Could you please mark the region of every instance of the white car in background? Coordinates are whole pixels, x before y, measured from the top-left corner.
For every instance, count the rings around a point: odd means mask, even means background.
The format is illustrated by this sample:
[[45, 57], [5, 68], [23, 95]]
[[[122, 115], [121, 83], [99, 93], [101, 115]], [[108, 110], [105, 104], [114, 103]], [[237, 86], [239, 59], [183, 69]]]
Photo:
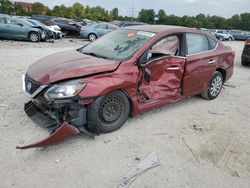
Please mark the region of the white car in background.
[[55, 34], [56, 32], [56, 38], [60, 38], [59, 39], [63, 37], [63, 34], [60, 27], [57, 25], [50, 25], [52, 26], [47, 26], [47, 28], [54, 32]]
[[214, 34], [217, 39], [222, 41], [225, 40], [231, 41], [235, 39], [234, 38], [233, 35], [228, 32], [230, 31], [222, 30], [216, 30], [215, 29]]

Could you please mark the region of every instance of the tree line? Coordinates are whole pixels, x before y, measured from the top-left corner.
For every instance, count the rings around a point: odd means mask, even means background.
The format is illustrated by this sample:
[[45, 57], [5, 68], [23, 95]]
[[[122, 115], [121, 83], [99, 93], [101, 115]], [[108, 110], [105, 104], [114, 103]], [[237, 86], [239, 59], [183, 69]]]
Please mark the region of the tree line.
[[[177, 25], [197, 28], [222, 29], [233, 29], [246, 30], [250, 31], [250, 13], [245, 13], [233, 15], [231, 18], [226, 18], [219, 16], [214, 15], [214, 16], [199, 14], [195, 16], [183, 16], [167, 15], [165, 11], [161, 9], [157, 12], [154, 11], [154, 9], [141, 9], [139, 13], [137, 18], [134, 18], [134, 20], [139, 21], [150, 24], [156, 24]], [[0, 13], [7, 14], [17, 15], [22, 16], [30, 16], [33, 14], [46, 14], [46, 15], [63, 17], [67, 18], [80, 19], [84, 18], [96, 21], [130, 21], [133, 19], [131, 17], [119, 15], [118, 8], [115, 8], [110, 11], [105, 9], [100, 6], [91, 7], [87, 5], [86, 7], [80, 3], [75, 3], [71, 6], [67, 7], [64, 5], [55, 6], [51, 9], [47, 8], [40, 2], [35, 2], [32, 7], [32, 11], [30, 12], [25, 11], [20, 4], [14, 4], [7, 0], [0, 0]]]

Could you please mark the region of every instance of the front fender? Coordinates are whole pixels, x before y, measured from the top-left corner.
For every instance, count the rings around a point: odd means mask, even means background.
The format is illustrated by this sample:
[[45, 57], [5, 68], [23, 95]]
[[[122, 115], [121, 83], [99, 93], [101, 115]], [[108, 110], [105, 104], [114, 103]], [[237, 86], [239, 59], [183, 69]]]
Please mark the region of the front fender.
[[125, 90], [136, 89], [136, 84], [138, 77], [139, 72], [137, 66], [125, 65], [122, 63], [116, 71], [109, 73], [105, 73], [97, 75], [83, 79], [83, 81], [87, 84], [86, 86], [79, 94], [80, 97], [89, 97], [102, 96], [106, 94], [111, 91], [119, 89]]

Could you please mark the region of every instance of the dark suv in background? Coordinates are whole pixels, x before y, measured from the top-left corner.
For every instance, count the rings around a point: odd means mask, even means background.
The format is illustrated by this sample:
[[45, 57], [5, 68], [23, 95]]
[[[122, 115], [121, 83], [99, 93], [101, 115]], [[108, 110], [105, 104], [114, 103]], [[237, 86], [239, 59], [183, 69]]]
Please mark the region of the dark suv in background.
[[233, 36], [235, 40], [245, 40], [243, 41], [247, 40], [250, 36], [250, 32], [242, 31], [233, 30], [229, 32], [233, 35]]
[[249, 38], [245, 41], [245, 45], [242, 53], [241, 60], [241, 64], [244, 66], [249, 66], [250, 64], [250, 38]]
[[60, 18], [51, 16], [35, 15], [30, 18], [40, 21], [46, 25], [50, 26], [51, 25], [58, 25], [61, 29], [61, 31], [65, 34], [63, 35], [72, 36], [80, 36], [80, 31], [83, 30], [83, 26], [79, 23], [75, 21], [68, 19], [64, 18]]

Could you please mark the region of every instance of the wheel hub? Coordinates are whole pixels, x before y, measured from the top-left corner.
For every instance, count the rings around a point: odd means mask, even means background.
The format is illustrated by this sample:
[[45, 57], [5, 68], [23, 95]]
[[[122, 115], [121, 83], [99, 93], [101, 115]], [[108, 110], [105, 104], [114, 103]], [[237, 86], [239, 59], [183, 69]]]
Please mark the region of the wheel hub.
[[121, 115], [122, 108], [120, 103], [119, 100], [112, 98], [113, 99], [109, 99], [106, 101], [104, 103], [101, 107], [100, 112], [100, 119], [105, 123], [110, 124], [116, 121]]
[[210, 90], [210, 94], [213, 96], [217, 96], [219, 93], [221, 89], [222, 85], [222, 78], [219, 76], [218, 76], [214, 78], [212, 82]]

